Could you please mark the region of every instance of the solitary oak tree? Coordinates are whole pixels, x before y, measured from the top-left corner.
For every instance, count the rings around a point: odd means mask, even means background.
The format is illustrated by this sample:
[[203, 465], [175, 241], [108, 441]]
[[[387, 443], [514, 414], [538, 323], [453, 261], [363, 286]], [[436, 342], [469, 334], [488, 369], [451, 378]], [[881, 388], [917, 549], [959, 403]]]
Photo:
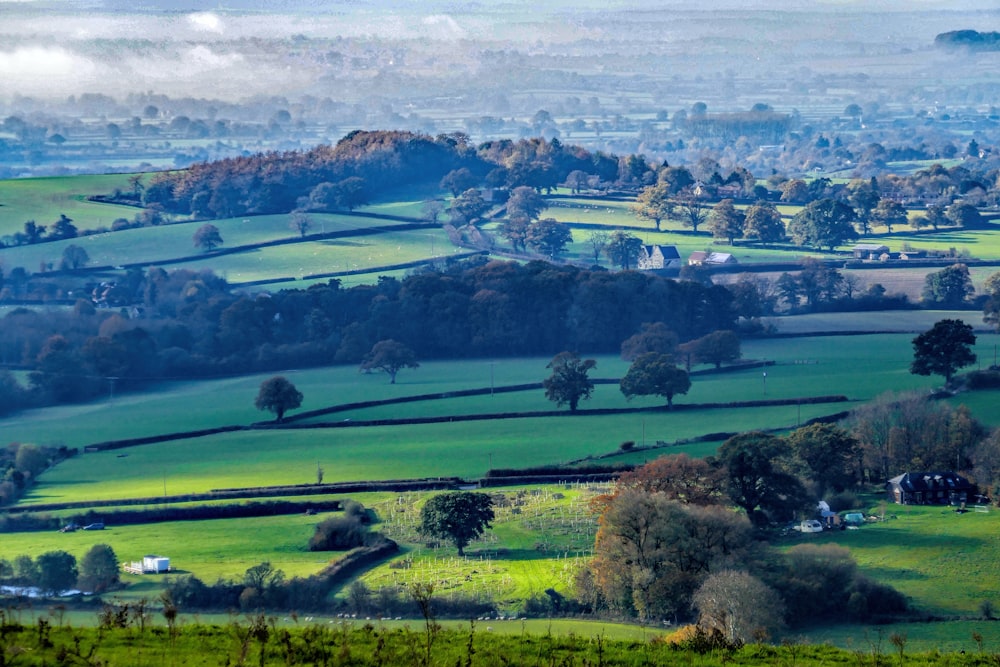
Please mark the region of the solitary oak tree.
[[426, 502], [421, 511], [421, 534], [451, 541], [457, 547], [459, 556], [464, 556], [464, 549], [472, 540], [477, 538], [490, 526], [494, 516], [491, 497], [485, 494], [472, 492], [455, 492], [434, 496]]
[[947, 385], [950, 381], [955, 371], [976, 362], [976, 356], [969, 347], [977, 342], [972, 327], [961, 320], [947, 319], [936, 322], [932, 328], [913, 339], [914, 359], [911, 365], [911, 373], [925, 376], [935, 374], [944, 376]]
[[593, 390], [593, 382], [588, 376], [588, 371], [596, 366], [596, 361], [592, 359], [581, 360], [577, 354], [566, 351], [555, 356], [546, 367], [552, 370], [552, 375], [543, 381], [546, 398], [556, 403], [557, 407], [568, 403], [571, 412], [575, 412], [581, 399], [589, 399]]
[[686, 394], [691, 385], [688, 373], [675, 365], [672, 355], [652, 352], [641, 355], [635, 359], [624, 377], [620, 380], [620, 389], [627, 399], [642, 395], [658, 395], [667, 399], [667, 407], [672, 407], [672, 400], [675, 394]]
[[360, 366], [361, 371], [378, 370], [387, 373], [390, 378], [390, 384], [395, 384], [398, 371], [404, 368], [414, 369], [419, 367], [414, 351], [406, 345], [392, 339], [386, 339], [376, 343]]
[[198, 228], [193, 237], [193, 241], [195, 246], [207, 252], [211, 251], [224, 243], [218, 228], [211, 224], [206, 223]]
[[303, 396], [292, 383], [282, 376], [275, 376], [262, 382], [257, 396], [255, 400], [255, 407], [260, 410], [265, 410], [274, 413], [278, 422], [282, 421], [284, 413], [288, 410], [298, 408], [301, 404]]

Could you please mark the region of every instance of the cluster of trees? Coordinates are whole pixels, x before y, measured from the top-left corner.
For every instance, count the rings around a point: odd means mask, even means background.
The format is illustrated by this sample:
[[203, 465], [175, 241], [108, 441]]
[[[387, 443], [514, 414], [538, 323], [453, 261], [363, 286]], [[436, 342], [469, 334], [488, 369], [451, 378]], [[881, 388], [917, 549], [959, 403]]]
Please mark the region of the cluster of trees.
[[105, 544], [97, 544], [90, 548], [79, 562], [72, 554], [62, 550], [48, 551], [35, 558], [26, 555], [18, 556], [11, 562], [0, 558], [0, 584], [19, 587], [35, 587], [41, 594], [52, 597], [76, 589], [91, 593], [102, 593], [117, 588], [120, 584], [119, 562], [113, 549]]
[[37, 476], [43, 472], [51, 465], [74, 454], [76, 450], [70, 450], [65, 447], [54, 448], [13, 442], [0, 450], [0, 505], [11, 504], [31, 485]]
[[434, 137], [405, 131], [354, 131], [332, 146], [321, 146], [305, 151], [278, 152], [197, 164], [184, 171], [160, 173], [153, 177], [142, 192], [142, 203], [147, 207], [173, 214], [215, 218], [309, 210], [350, 210], [367, 202], [373, 192], [384, 192], [412, 184], [439, 183], [457, 195], [479, 185], [512, 189], [523, 185], [537, 190], [550, 189], [566, 181], [574, 171], [609, 183], [618, 180], [620, 158], [575, 147], [565, 147], [557, 140], [536, 139], [487, 141], [477, 147], [470, 144], [467, 136], [457, 133]]
[[[715, 331], [680, 345], [678, 336], [661, 322], [642, 323], [639, 331], [621, 344], [621, 357], [633, 362], [619, 384], [621, 392], [629, 400], [637, 396], [663, 396], [669, 409], [675, 395], [687, 393], [691, 384], [689, 373], [692, 363], [713, 363], [718, 370], [722, 363], [736, 361], [741, 355], [739, 335], [732, 331]], [[581, 359], [576, 353], [565, 351], [555, 356], [546, 367], [553, 373], [542, 382], [546, 397], [558, 406], [568, 405], [572, 413], [576, 411], [580, 401], [590, 398], [594, 385], [587, 373], [597, 366], [594, 359]], [[685, 368], [678, 367], [676, 360], [682, 356], [685, 360]]]
[[49, 226], [39, 224], [32, 220], [26, 221], [23, 226], [23, 230], [14, 234], [6, 240], [5, 244], [14, 246], [31, 245], [47, 241], [52, 241], [77, 238], [78, 230], [73, 221], [64, 214], [60, 214], [59, 219]]
[[976, 420], [965, 406], [952, 407], [947, 403], [932, 401], [920, 393], [888, 393], [853, 411], [844, 425], [858, 442], [853, 468], [844, 469], [858, 479], [880, 483], [906, 470], [953, 470], [968, 473], [970, 478], [981, 483], [992, 493], [999, 479], [992, 472], [1000, 467], [1000, 459], [993, 450], [998, 436]]
[[[1, 406], [78, 401], [164, 377], [189, 377], [334, 363], [358, 363], [393, 374], [374, 345], [391, 339], [412, 350], [417, 358], [453, 358], [556, 353], [567, 348], [613, 352], [645, 322], [663, 322], [684, 341], [736, 326], [732, 295], [726, 288], [632, 272], [613, 273], [533, 262], [526, 264], [481, 260], [452, 265], [444, 271], [415, 274], [403, 279], [383, 278], [376, 284], [342, 289], [338, 281], [256, 297], [232, 294], [223, 280], [207, 272], [132, 270], [117, 284], [96, 286], [106, 300], [143, 305], [123, 312], [95, 308], [83, 299], [71, 310], [44, 314], [20, 308], [5, 315], [0, 333], [0, 359], [31, 368], [29, 389], [22, 388], [10, 373], [0, 373]], [[412, 365], [405, 357], [396, 370]]]
[[[802, 473], [812, 482], [824, 474], [825, 457], [846, 456], [842, 449], [831, 455], [825, 447], [832, 439], [851, 440], [847, 434], [836, 427], [825, 425], [797, 430], [788, 439], [757, 433], [740, 435], [724, 443], [716, 459], [700, 460], [681, 455], [664, 457], [622, 476], [611, 495], [603, 499], [593, 562], [576, 579], [579, 600], [594, 610], [603, 609], [647, 619], [683, 619], [698, 617], [707, 627], [720, 629], [730, 640], [745, 641], [787, 625], [798, 626], [824, 621], [864, 620], [905, 611], [905, 600], [893, 590], [874, 583], [859, 573], [846, 548], [803, 545], [784, 553], [768, 548], [753, 527], [766, 525], [760, 517], [788, 519], [815, 503], [797, 473]], [[746, 511], [734, 514], [732, 503]]]

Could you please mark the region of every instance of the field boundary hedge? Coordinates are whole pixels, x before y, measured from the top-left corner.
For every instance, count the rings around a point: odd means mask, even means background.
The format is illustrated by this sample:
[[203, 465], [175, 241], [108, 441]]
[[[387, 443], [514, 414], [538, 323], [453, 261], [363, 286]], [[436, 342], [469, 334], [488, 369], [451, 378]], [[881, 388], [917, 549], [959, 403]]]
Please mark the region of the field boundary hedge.
[[0, 533], [6, 533], [55, 530], [71, 523], [81, 526], [102, 523], [108, 526], [137, 525], [165, 522], [249, 518], [300, 514], [312, 512], [329, 512], [342, 511], [343, 505], [341, 500], [299, 502], [276, 501], [218, 505], [204, 505], [183, 508], [175, 507], [164, 507], [136, 510], [119, 510], [103, 511], [91, 509], [83, 513], [60, 518], [45, 513], [35, 508], [25, 512], [0, 516]]
[[330, 592], [341, 587], [362, 571], [399, 552], [399, 547], [396, 542], [383, 536], [380, 541], [371, 546], [358, 548], [349, 552], [326, 567], [315, 576], [322, 579]]
[[524, 419], [546, 417], [594, 416], [654, 412], [678, 412], [707, 409], [732, 408], [747, 408], [849, 402], [849, 397], [842, 395], [823, 396], [777, 399], [765, 399], [719, 403], [674, 404], [670, 409], [663, 405], [637, 408], [611, 408], [579, 409], [574, 412], [563, 410], [553, 410], [522, 412], [484, 413], [465, 415], [450, 415], [431, 417], [391, 418], [364, 420], [349, 420], [337, 422], [317, 422], [306, 424], [273, 423], [255, 425], [255, 428], [296, 430], [301, 429], [343, 428], [427, 424], [505, 419]]

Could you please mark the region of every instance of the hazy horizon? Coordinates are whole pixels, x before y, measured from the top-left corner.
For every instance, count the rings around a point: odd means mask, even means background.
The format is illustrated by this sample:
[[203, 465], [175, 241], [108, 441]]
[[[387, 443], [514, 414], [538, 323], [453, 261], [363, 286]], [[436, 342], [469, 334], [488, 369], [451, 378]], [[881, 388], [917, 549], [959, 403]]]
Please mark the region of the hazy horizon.
[[[120, 96], [143, 92], [234, 101], [261, 95], [337, 95], [378, 94], [366, 89], [366, 76], [357, 67], [347, 76], [341, 62], [327, 56], [345, 41], [370, 45], [370, 49], [400, 47], [399, 54], [372, 54], [372, 70], [421, 78], [433, 67], [449, 76], [463, 72], [475, 77], [479, 51], [511, 49], [528, 53], [563, 55], [593, 47], [595, 59], [633, 46], [658, 55], [678, 55], [686, 71], [709, 77], [729, 68], [739, 71], [748, 67], [747, 52], [763, 67], [824, 66], [817, 52], [852, 60], [834, 64], [867, 73], [868, 64], [857, 58], [930, 49], [935, 33], [963, 28], [1000, 29], [1000, 11], [975, 2], [956, 3], [933, 0], [863, 2], [855, 0], [716, 2], [708, 8], [686, 0], [659, 3], [653, 8], [637, 2], [606, 3], [595, 0], [539, 6], [516, 0], [494, 5], [448, 2], [343, 2], [317, 7], [303, 0], [276, 2], [236, 0], [200, 8], [169, 0], [147, 1], [135, 8], [120, 0], [0, 0], [0, 100], [21, 96], [58, 100], [88, 92]], [[397, 62], [404, 52], [417, 54], [412, 64]], [[690, 51], [698, 51], [705, 59], [691, 58]], [[802, 53], [789, 62], [793, 49]]]

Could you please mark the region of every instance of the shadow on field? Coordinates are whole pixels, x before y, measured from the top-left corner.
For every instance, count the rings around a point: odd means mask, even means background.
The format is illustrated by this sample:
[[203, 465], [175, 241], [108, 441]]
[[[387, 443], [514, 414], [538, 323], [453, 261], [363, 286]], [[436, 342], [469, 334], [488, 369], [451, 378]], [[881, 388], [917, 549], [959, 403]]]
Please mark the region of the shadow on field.
[[865, 574], [875, 581], [884, 581], [888, 580], [899, 581], [918, 581], [930, 579], [928, 575], [910, 569], [885, 567], [864, 567]]

